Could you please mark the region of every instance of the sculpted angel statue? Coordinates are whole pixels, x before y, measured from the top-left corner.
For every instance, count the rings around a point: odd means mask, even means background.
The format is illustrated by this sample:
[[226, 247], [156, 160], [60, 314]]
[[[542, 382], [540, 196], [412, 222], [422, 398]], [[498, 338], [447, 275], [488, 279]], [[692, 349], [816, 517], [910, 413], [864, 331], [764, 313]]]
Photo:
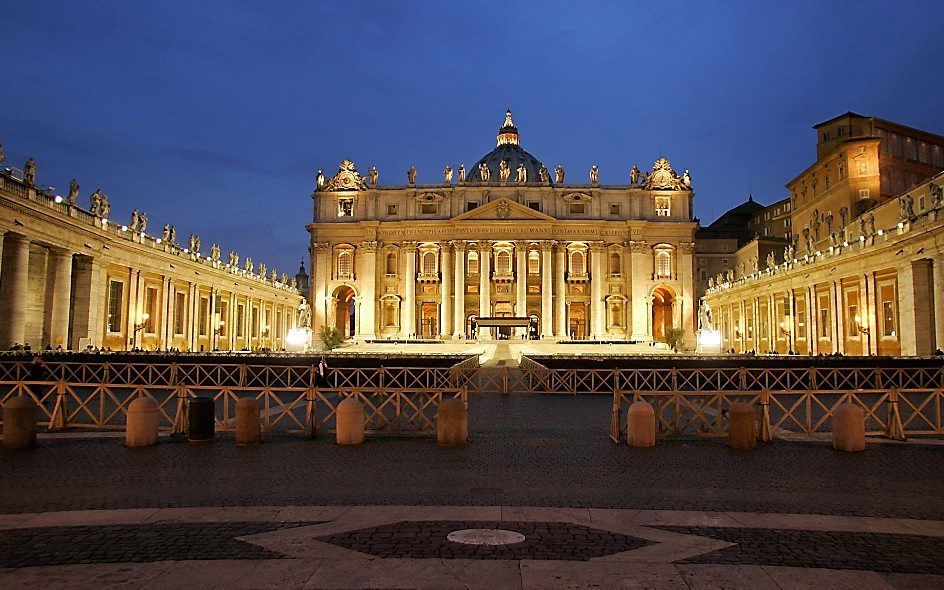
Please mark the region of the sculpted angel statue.
[[510, 168], [506, 160], [502, 160], [499, 165], [499, 173], [501, 181], [507, 181], [510, 175]]
[[368, 174], [369, 182], [372, 186], [376, 186], [378, 182], [379, 177], [379, 173], [376, 167], [377, 166], [373, 166], [369, 169]]
[[316, 177], [316, 187], [320, 188], [324, 187], [326, 183], [326, 178], [322, 169], [318, 169]]
[[516, 172], [516, 182], [522, 183], [526, 183], [528, 180], [528, 175], [527, 170], [523, 162], [518, 165]]
[[490, 178], [490, 170], [486, 162], [481, 162], [479, 165], [479, 171], [480, 177], [482, 182], [488, 182]]
[[67, 201], [69, 205], [75, 205], [77, 201], [79, 194], [79, 185], [74, 177], [70, 183], [70, 188], [68, 196]]
[[560, 184], [564, 182], [565, 174], [564, 167], [560, 164], [558, 164], [555, 169], [555, 184]]
[[599, 180], [599, 171], [598, 166], [594, 164], [590, 169], [589, 176], [591, 184], [598, 184]]
[[462, 183], [465, 182], [466, 174], [466, 170], [464, 164], [460, 164], [458, 168], [458, 182]]
[[453, 170], [450, 165], [446, 165], [444, 169], [444, 180], [446, 184], [451, 184], [453, 177]]
[[542, 183], [546, 184], [549, 179], [549, 172], [546, 166], [542, 164], [539, 170], [539, 178]]
[[408, 178], [408, 183], [412, 185], [415, 184], [416, 176], [417, 171], [416, 171], [415, 167], [411, 165], [407, 172]]

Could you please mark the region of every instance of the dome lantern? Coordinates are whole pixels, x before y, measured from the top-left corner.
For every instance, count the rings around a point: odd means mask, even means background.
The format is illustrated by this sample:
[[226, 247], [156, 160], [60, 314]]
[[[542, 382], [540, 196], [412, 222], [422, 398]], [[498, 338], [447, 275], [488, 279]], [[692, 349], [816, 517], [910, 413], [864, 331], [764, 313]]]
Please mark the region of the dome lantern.
[[497, 137], [497, 147], [500, 147], [504, 145], [520, 145], [518, 131], [512, 119], [512, 114], [510, 109], [506, 111], [504, 124], [500, 128]]

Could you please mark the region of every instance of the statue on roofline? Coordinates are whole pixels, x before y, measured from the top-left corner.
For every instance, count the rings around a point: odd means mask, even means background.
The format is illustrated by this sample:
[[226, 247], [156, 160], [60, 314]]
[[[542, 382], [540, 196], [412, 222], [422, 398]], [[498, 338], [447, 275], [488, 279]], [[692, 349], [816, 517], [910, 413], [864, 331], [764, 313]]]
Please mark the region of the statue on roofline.
[[565, 176], [565, 171], [564, 167], [560, 164], [558, 164], [555, 169], [555, 184], [560, 184], [564, 182]]
[[464, 165], [465, 164], [460, 164], [458, 168], [458, 182], [461, 183], [465, 182], [466, 175], [466, 171]]
[[410, 185], [414, 185], [416, 180], [416, 176], [417, 172], [414, 166], [411, 165], [407, 172], [408, 178], [408, 182]]
[[79, 192], [79, 185], [74, 177], [70, 182], [70, 188], [69, 193], [67, 198], [67, 202], [70, 206], [74, 206], [78, 200]]
[[368, 174], [369, 182], [371, 186], [376, 186], [378, 182], [379, 177], [379, 173], [376, 167], [377, 166], [373, 166], [369, 169]]
[[599, 184], [599, 171], [598, 166], [595, 164], [591, 166], [589, 174], [590, 182], [592, 184]]

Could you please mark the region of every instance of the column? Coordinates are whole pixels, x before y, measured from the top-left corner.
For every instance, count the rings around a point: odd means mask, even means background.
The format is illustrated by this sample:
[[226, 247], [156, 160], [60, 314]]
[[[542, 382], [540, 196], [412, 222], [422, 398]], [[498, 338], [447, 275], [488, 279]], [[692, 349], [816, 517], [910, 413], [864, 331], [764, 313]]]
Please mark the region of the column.
[[441, 338], [447, 338], [451, 336], [453, 332], [453, 319], [454, 305], [452, 300], [453, 282], [453, 272], [452, 247], [449, 242], [440, 243], [441, 249], [440, 263], [441, 281], [440, 327], [439, 332]]
[[831, 285], [831, 297], [833, 310], [832, 319], [832, 335], [835, 346], [835, 351], [845, 354], [845, 333], [843, 327], [843, 319], [845, 312], [843, 305], [841, 282], [835, 280]]
[[568, 331], [566, 309], [566, 284], [565, 280], [566, 270], [566, 248], [564, 243], [548, 242], [553, 247], [555, 260], [553, 276], [554, 276], [554, 297], [555, 311], [554, 315], [556, 319], [555, 330], [556, 336], [562, 339], [568, 339]]
[[358, 286], [360, 287], [359, 308], [360, 315], [358, 325], [360, 338], [371, 339], [376, 338], [376, 327], [375, 314], [377, 302], [376, 297], [376, 285], [377, 241], [366, 241], [361, 243], [361, 272], [359, 276]]
[[789, 330], [788, 343], [788, 352], [790, 351], [797, 352], [796, 336], [797, 328], [795, 294], [792, 287], [788, 287], [785, 312], [788, 318], [786, 322]]
[[860, 304], [861, 310], [860, 315], [864, 319], [862, 323], [868, 332], [860, 335], [865, 339], [867, 346], [863, 346], [862, 351], [862, 355], [874, 354], [878, 354], [878, 347], [877, 345], [879, 336], [878, 327], [878, 313], [876, 303], [875, 281], [873, 273], [866, 273], [860, 279]]
[[605, 280], [604, 269], [605, 250], [602, 242], [592, 242], [590, 248], [591, 276], [591, 338], [597, 340], [605, 339], [605, 320], [603, 294], [603, 288]]
[[48, 308], [48, 323], [49, 344], [54, 348], [60, 344], [64, 349], [69, 348], [68, 336], [69, 332], [72, 267], [72, 252], [67, 250], [58, 248], [50, 248], [48, 257], [47, 286], [46, 293]]
[[[488, 242], [479, 242], [479, 277], [480, 281], [479, 290], [479, 317], [491, 317], [490, 292], [491, 253], [492, 245]], [[480, 337], [485, 334], [480, 332]]]
[[404, 273], [404, 300], [402, 306], [401, 338], [411, 338], [415, 336], [416, 332], [415, 314], [416, 304], [415, 288], [416, 284], [416, 256], [417, 242], [403, 242], [401, 250], [404, 261], [405, 268]]
[[805, 289], [805, 296], [807, 299], [807, 322], [808, 326], [807, 331], [809, 354], [814, 355], [819, 352], [819, 319], [818, 302], [816, 301], [815, 286], [810, 286]]
[[[552, 283], [554, 276], [552, 269], [552, 246], [556, 243], [552, 241], [543, 241], [541, 244], [541, 262], [542, 266], [541, 281], [541, 338], [545, 339], [553, 337], [553, 315], [552, 304], [553, 290]], [[562, 280], [563, 278], [563, 273], [559, 271]], [[557, 296], [561, 299], [561, 294]]]
[[651, 279], [652, 255], [652, 249], [643, 241], [630, 241], [629, 245], [632, 277], [632, 290], [631, 294], [632, 302], [632, 333], [631, 340], [640, 341], [652, 341], [652, 333], [650, 328], [651, 318], [650, 304], [652, 300], [650, 295], [647, 291], [647, 287], [651, 282], [647, 277]]
[[681, 308], [680, 326], [685, 330], [684, 341], [687, 346], [695, 348], [696, 312], [698, 302], [694, 290], [694, 242], [682, 242], [679, 246], [679, 254], [677, 262], [677, 266], [681, 289]]
[[451, 243], [455, 250], [454, 296], [454, 327], [453, 338], [462, 340], [465, 336], [465, 324], [466, 320], [465, 305], [465, 292], [466, 294], [465, 281], [466, 274], [465, 267], [465, 261], [466, 243], [463, 241], [453, 241]]
[[[330, 275], [330, 245], [326, 243], [312, 243], [311, 265], [312, 269], [310, 295], [314, 299], [310, 303], [312, 310], [312, 318], [311, 327], [316, 339], [322, 328], [327, 325], [328, 317], [328, 295], [326, 291]], [[250, 332], [246, 331], [246, 341], [248, 342]], [[249, 309], [247, 301], [247, 318], [249, 317]], [[249, 320], [247, 319], [245, 323], [248, 327]]]
[[[931, 291], [933, 297], [935, 325], [935, 348], [944, 350], [944, 256], [939, 256], [933, 259], [932, 277], [933, 283]], [[877, 343], [879, 335], [873, 327], [873, 341]], [[873, 279], [873, 289], [874, 287], [874, 277]]]
[[527, 306], [527, 242], [521, 241], [515, 241], [516, 265], [516, 294], [515, 317], [528, 317]]
[[26, 311], [28, 287], [29, 241], [24, 235], [11, 232], [4, 233], [2, 256], [0, 264], [0, 314], [4, 320], [0, 322], [0, 348], [7, 349], [15, 343], [24, 344], [26, 324]]

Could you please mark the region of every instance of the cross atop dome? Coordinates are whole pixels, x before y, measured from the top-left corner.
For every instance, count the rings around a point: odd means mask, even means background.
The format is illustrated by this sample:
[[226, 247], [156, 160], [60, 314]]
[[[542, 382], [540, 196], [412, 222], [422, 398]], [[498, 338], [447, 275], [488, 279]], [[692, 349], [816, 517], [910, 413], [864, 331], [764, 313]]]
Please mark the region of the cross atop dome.
[[520, 145], [518, 131], [512, 119], [512, 113], [510, 109], [507, 109], [505, 116], [505, 122], [499, 130], [497, 138], [497, 146], [499, 147], [505, 145]]

